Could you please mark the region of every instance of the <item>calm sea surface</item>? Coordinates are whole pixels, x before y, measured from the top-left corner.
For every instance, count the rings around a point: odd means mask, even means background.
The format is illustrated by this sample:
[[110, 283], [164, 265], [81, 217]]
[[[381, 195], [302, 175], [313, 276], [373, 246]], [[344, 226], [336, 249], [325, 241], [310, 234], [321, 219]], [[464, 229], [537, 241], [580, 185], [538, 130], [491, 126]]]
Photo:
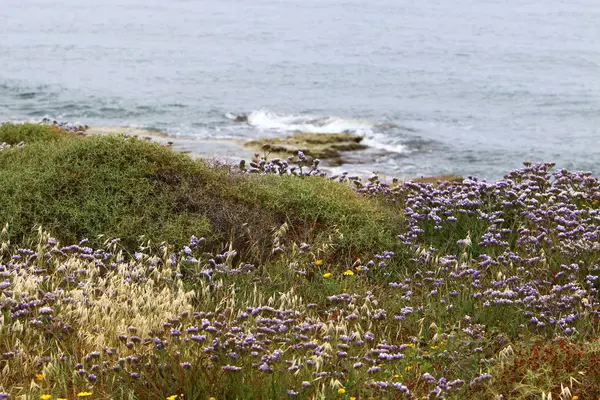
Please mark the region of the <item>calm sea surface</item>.
[[[357, 131], [374, 150], [345, 168], [406, 176], [452, 173], [497, 178], [526, 161], [556, 161], [560, 167], [600, 172], [600, 1], [596, 0], [334, 0], [59, 0], [0, 0], [0, 120], [39, 120], [45, 116], [92, 125], [121, 125], [164, 129], [171, 135], [201, 138], [251, 138], [286, 134], [296, 130], [319, 132]], [[249, 114], [249, 124], [234, 123], [231, 118], [240, 113]]]

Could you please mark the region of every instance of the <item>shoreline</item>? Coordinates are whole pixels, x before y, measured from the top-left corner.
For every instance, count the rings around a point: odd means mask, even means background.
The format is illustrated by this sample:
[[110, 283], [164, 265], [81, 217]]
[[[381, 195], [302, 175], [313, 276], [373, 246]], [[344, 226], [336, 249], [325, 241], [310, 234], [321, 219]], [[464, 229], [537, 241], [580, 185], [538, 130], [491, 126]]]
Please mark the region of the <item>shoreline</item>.
[[[259, 147], [270, 146], [275, 141], [283, 142], [287, 139], [293, 141], [298, 134], [288, 135], [280, 139], [264, 138], [244, 141], [233, 139], [220, 139], [182, 138], [170, 136], [165, 132], [155, 129], [109, 126], [97, 126], [87, 128], [84, 133], [90, 135], [121, 135], [134, 136], [146, 140], [153, 141], [170, 146], [173, 150], [187, 155], [195, 159], [205, 159], [228, 163], [236, 165], [243, 160], [252, 160], [258, 154], [270, 151], [271, 158], [293, 154], [288, 147], [281, 152], [271, 151], [271, 147], [265, 150]], [[369, 178], [373, 175], [352, 167], [362, 165], [357, 160], [356, 154], [360, 152], [364, 156], [375, 157], [378, 150], [361, 144], [356, 135], [352, 134], [338, 138], [339, 134], [316, 134], [340, 140], [343, 146], [349, 141], [363, 147], [346, 150], [342, 147], [332, 160], [325, 159], [321, 169], [331, 174], [338, 174], [340, 170], [353, 174], [365, 179]], [[461, 182], [464, 178], [456, 174], [446, 173], [441, 175], [405, 177], [388, 176], [384, 174], [378, 174], [385, 178], [435, 184], [440, 181]], [[345, 162], [341, 164], [335, 164], [341, 159], [340, 152], [347, 157]], [[318, 141], [317, 150], [323, 155], [322, 141]], [[369, 155], [370, 151], [376, 153]], [[335, 149], [335, 141], [332, 149]]]
[[[103, 125], [93, 126], [74, 124], [47, 119], [31, 123], [53, 126], [73, 134], [84, 135], [120, 135], [136, 137], [143, 140], [152, 141], [171, 148], [177, 152], [185, 154], [194, 159], [200, 159], [237, 166], [242, 160], [249, 161], [266, 156], [270, 159], [277, 158], [284, 159], [301, 151], [305, 153], [309, 160], [318, 158], [321, 162], [319, 168], [329, 175], [349, 174], [364, 179], [377, 175], [385, 180], [418, 181], [432, 183], [439, 181], [462, 181], [462, 177], [449, 171], [431, 174], [386, 174], [369, 168], [377, 158], [385, 155], [382, 150], [363, 144], [361, 135], [349, 133], [320, 134], [297, 132], [279, 137], [266, 137], [255, 139], [225, 139], [169, 136], [166, 132], [153, 128], [145, 128]], [[20, 121], [6, 121], [6, 123], [24, 123]]]
[[[285, 158], [299, 151], [305, 152], [310, 159], [319, 158], [321, 162], [320, 169], [332, 174], [338, 174], [342, 172], [360, 176], [366, 179], [373, 175], [365, 168], [360, 168], [381, 155], [381, 150], [364, 145], [360, 141], [361, 137], [354, 134], [313, 134], [297, 133], [283, 136], [279, 138], [263, 138], [243, 140], [237, 139], [210, 139], [170, 136], [165, 132], [155, 129], [111, 126], [92, 126], [86, 128], [82, 133], [86, 135], [121, 135], [132, 136], [169, 146], [175, 151], [183, 153], [195, 159], [203, 158], [237, 165], [242, 160], [250, 161], [257, 157], [262, 157], [266, 152], [271, 159], [276, 157]], [[273, 145], [274, 142], [283, 143], [280, 145]], [[298, 141], [298, 136], [305, 140]], [[397, 178], [407, 179], [406, 176]]]
[[156, 129], [124, 127], [114, 126], [91, 126], [83, 132], [88, 135], [121, 135], [132, 136], [170, 146], [173, 150], [187, 155], [195, 159], [201, 158], [212, 159], [228, 162], [233, 161], [238, 162], [245, 157], [252, 158], [254, 153], [245, 148], [242, 142], [230, 139], [206, 139], [185, 137], [185, 138], [169, 136], [166, 132]]

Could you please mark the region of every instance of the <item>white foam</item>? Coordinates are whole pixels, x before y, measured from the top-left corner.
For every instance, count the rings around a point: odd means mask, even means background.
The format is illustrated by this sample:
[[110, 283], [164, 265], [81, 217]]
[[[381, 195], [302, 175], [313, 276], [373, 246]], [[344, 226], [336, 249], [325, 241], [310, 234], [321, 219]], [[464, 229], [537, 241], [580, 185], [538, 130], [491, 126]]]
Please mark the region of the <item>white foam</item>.
[[[256, 129], [268, 132], [279, 132], [284, 133], [297, 132], [320, 133], [324, 134], [349, 132], [363, 136], [363, 143], [369, 147], [392, 153], [406, 154], [410, 152], [409, 148], [396, 139], [378, 130], [379, 125], [374, 122], [356, 119], [345, 119], [335, 116], [321, 116], [307, 115], [279, 114], [266, 109], [262, 109], [253, 111], [247, 115], [247, 124]], [[234, 119], [238, 116], [234, 114], [228, 113], [227, 118]], [[389, 124], [392, 128], [397, 126]]]
[[375, 124], [369, 121], [355, 120], [348, 120], [333, 116], [323, 117], [318, 117], [307, 115], [283, 115], [277, 114], [268, 110], [262, 109], [263, 110], [253, 111], [248, 115], [248, 124], [260, 129], [267, 130], [273, 130], [287, 132], [293, 132], [297, 131], [313, 133], [332, 133], [351, 132], [359, 134], [363, 134], [373, 129]]
[[401, 143], [392, 143], [380, 134], [372, 133], [373, 134], [366, 135], [363, 140], [362, 143], [370, 147], [385, 151], [394, 153], [405, 154], [410, 153], [410, 149], [405, 145]]

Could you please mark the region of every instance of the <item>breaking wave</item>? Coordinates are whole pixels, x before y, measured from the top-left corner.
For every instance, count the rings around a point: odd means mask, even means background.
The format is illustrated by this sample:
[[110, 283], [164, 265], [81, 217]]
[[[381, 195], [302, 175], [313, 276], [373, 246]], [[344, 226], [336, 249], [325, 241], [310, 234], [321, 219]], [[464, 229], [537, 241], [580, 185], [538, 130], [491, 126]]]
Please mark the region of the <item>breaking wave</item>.
[[371, 121], [356, 119], [346, 119], [334, 116], [289, 115], [277, 113], [263, 109], [244, 114], [237, 114], [229, 113], [225, 115], [234, 122], [245, 123], [259, 130], [282, 132], [295, 132], [320, 133], [326, 134], [333, 133], [355, 133], [364, 136], [363, 143], [372, 148], [394, 153], [409, 153], [410, 149], [396, 138], [385, 132], [401, 128], [397, 125], [388, 123], [379, 124]]
[[299, 131], [313, 133], [334, 133], [349, 132], [361, 134], [373, 129], [375, 124], [369, 121], [355, 120], [349, 120], [333, 116], [318, 117], [307, 115], [285, 115], [279, 114], [266, 110], [257, 110], [246, 115], [246, 122], [250, 125], [263, 130], [270, 130], [294, 132]]

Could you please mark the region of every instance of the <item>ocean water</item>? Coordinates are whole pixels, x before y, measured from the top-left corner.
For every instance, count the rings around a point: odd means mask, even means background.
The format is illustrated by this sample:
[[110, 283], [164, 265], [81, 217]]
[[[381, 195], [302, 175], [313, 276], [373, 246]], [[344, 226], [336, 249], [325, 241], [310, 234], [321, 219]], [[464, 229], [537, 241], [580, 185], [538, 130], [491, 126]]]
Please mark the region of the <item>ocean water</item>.
[[[406, 177], [448, 173], [496, 178], [528, 161], [555, 161], [561, 168], [600, 171], [600, 0], [377, 0], [249, 0], [245, 1], [171, 0], [0, 0], [0, 120], [37, 120], [48, 117], [91, 125], [115, 125], [157, 128], [179, 137], [248, 139], [288, 134], [294, 131], [330, 132], [351, 131], [363, 134], [372, 151], [351, 155], [345, 169]], [[248, 124], [234, 123], [232, 116], [248, 114]]]

